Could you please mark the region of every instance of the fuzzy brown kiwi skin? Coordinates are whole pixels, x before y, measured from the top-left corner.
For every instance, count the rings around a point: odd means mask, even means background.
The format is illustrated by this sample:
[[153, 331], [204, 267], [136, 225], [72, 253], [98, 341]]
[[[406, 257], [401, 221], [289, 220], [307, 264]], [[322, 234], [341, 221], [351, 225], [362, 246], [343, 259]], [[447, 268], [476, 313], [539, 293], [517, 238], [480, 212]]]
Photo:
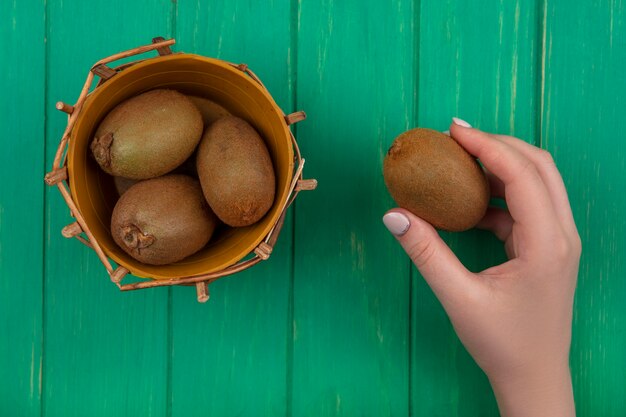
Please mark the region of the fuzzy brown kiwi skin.
[[391, 195], [398, 205], [410, 211], [439, 229], [449, 231], [463, 231], [474, 227], [484, 215], [488, 206], [490, 195], [488, 182], [482, 169], [474, 157], [469, 154], [453, 139], [437, 131], [429, 129], [417, 128], [403, 133], [395, 139], [385, 158], [383, 171], [385, 183]]
[[120, 197], [113, 211], [111, 222], [112, 237], [119, 247], [132, 257], [145, 264], [158, 265], [170, 264], [179, 261], [196, 252], [206, 245], [214, 231], [218, 221], [204, 199], [198, 180], [182, 175], [167, 175], [161, 177], [140, 182], [134, 185]]
[[119, 104], [110, 111], [98, 125], [90, 146], [92, 154], [102, 169], [109, 174], [137, 180], [152, 178], [168, 173], [184, 162], [194, 151], [201, 137], [203, 130], [202, 114], [188, 97], [174, 90], [156, 89], [132, 97]]
[[260, 220], [271, 209], [275, 195], [275, 175], [268, 149], [260, 136], [253, 127], [244, 120], [233, 116], [226, 116], [217, 120], [204, 133], [197, 151], [197, 172], [207, 201], [220, 220], [230, 226], [237, 227], [248, 226]]
[[196, 106], [200, 112], [202, 116], [205, 129], [209, 127], [215, 121], [222, 117], [231, 115], [231, 113], [222, 106], [213, 101], [210, 100], [203, 97], [191, 96], [187, 96]]

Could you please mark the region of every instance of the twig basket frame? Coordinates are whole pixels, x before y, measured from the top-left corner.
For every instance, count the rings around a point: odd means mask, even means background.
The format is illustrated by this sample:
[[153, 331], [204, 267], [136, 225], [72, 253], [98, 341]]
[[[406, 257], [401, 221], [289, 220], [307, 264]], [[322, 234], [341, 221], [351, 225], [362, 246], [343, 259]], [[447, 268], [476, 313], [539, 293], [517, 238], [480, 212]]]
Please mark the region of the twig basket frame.
[[[110, 277], [111, 281], [122, 291], [128, 291], [162, 286], [181, 285], [196, 285], [198, 302], [205, 302], [209, 299], [208, 284], [222, 277], [228, 276], [252, 267], [261, 261], [269, 258], [283, 225], [288, 207], [292, 204], [300, 191], [316, 189], [317, 181], [313, 179], [303, 179], [302, 173], [305, 161], [302, 157], [296, 140], [292, 132], [288, 129], [293, 149], [294, 167], [286, 199], [279, 208], [280, 214], [267, 233], [252, 252], [253, 256], [248, 259], [243, 258], [234, 264], [219, 271], [170, 279], [154, 279], [123, 285], [122, 280], [129, 273], [128, 269], [122, 266], [115, 267], [92, 232], [78, 206], [69, 186], [69, 179], [67, 163], [67, 151], [73, 129], [86, 101], [95, 77], [100, 77], [94, 91], [109, 79], [124, 70], [147, 59], [133, 61], [116, 67], [107, 65], [118, 60], [156, 50], [160, 56], [173, 54], [170, 48], [175, 43], [174, 39], [166, 40], [160, 37], [153, 39], [152, 44], [139, 47], [107, 57], [95, 63], [91, 68], [77, 101], [74, 105], [58, 102], [55, 108], [68, 114], [68, 122], [62, 137], [53, 162], [52, 170], [45, 175], [46, 185], [57, 187], [76, 221], [63, 228], [62, 235], [67, 238], [75, 238], [95, 251]], [[258, 77], [244, 64], [237, 64], [221, 61], [246, 74], [267, 92], [266, 88]], [[287, 126], [297, 123], [307, 117], [304, 112], [300, 111], [287, 115], [281, 113]]]

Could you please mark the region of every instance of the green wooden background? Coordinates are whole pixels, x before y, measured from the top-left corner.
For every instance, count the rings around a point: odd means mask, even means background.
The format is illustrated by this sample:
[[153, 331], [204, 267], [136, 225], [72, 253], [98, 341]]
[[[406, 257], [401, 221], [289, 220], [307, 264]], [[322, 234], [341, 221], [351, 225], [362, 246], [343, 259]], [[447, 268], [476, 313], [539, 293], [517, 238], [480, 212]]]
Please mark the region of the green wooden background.
[[[455, 114], [485, 130], [515, 135], [551, 151], [565, 179], [584, 246], [575, 310], [571, 363], [579, 415], [593, 417], [626, 416], [626, 225], [626, 4], [621, 0], [520, 0], [479, 2], [468, 0], [94, 0], [1, 0], [0, 5], [0, 176], [0, 416], [407, 416], [494, 416], [498, 414], [488, 383], [459, 342], [441, 306], [381, 222], [381, 215], [392, 205], [381, 176], [382, 158], [395, 135], [416, 125], [444, 130]], [[247, 63], [260, 75], [284, 111], [304, 109], [310, 117], [295, 132], [307, 161], [306, 176], [319, 179], [319, 189], [300, 196], [270, 260], [244, 273], [213, 284], [208, 304], [196, 304], [193, 288], [155, 289], [122, 294], [113, 286], [93, 252], [58, 233], [72, 219], [58, 193], [42, 184], [67, 119], [53, 108], [57, 100], [74, 102], [90, 66], [99, 58], [149, 42], [156, 35], [178, 39], [176, 49]], [[483, 231], [444, 235], [468, 267], [477, 270], [504, 259], [497, 240]]]

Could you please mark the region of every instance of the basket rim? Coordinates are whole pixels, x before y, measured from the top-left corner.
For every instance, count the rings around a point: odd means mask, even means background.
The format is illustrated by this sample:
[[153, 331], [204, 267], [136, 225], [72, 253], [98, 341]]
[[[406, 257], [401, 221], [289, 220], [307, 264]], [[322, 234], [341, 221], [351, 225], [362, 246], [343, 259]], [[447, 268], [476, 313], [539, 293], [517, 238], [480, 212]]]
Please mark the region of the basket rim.
[[[280, 190], [277, 189], [276, 195], [282, 194], [282, 199], [275, 201], [273, 207], [279, 206], [272, 214], [271, 219], [258, 235], [238, 255], [218, 264], [211, 268], [189, 276], [178, 276], [141, 272], [105, 246], [101, 247], [105, 255], [137, 277], [158, 280], [179, 280], [185, 278], [199, 276], [225, 270], [245, 258], [257, 248], [259, 244], [265, 240], [275, 227], [284, 209], [280, 210], [281, 205], [285, 206], [290, 197], [289, 187], [294, 174], [294, 148], [289, 127], [285, 119], [285, 115], [265, 86], [255, 77], [251, 77], [246, 74], [247, 66], [242, 69], [234, 64], [217, 58], [206, 57], [198, 54], [186, 53], [179, 53], [153, 57], [134, 62], [122, 64], [123, 69], [117, 73], [116, 78], [164, 61], [189, 59], [201, 61], [220, 67], [242, 79], [253, 88], [258, 90], [272, 107], [273, 112], [279, 117], [281, 129], [281, 140], [286, 140], [288, 144], [288, 179]], [[72, 197], [78, 209], [82, 213], [79, 201], [75, 178], [76, 173], [73, 168], [76, 156], [74, 151], [76, 143], [76, 134], [84, 120], [84, 116], [93, 102], [101, 94], [106, 83], [100, 83], [88, 95], [83, 105], [77, 112], [75, 124], [69, 133], [70, 137], [67, 153], [67, 163], [70, 191]]]

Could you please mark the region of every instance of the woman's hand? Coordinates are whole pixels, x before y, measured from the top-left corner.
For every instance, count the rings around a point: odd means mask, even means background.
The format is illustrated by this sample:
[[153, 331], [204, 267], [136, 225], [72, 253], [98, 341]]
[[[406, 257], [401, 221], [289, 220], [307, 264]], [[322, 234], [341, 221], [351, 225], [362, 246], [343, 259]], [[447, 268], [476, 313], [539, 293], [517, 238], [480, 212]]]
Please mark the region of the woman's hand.
[[581, 244], [562, 179], [549, 153], [512, 137], [488, 134], [472, 128], [463, 120], [455, 119], [450, 129], [451, 136], [471, 154], [480, 159], [488, 172], [492, 196], [505, 198], [509, 210], [490, 207], [478, 227], [492, 231], [504, 244], [509, 261], [475, 274], [465, 268], [431, 225], [402, 209], [394, 209], [383, 216], [384, 223], [397, 238], [443, 305], [460, 339], [490, 380], [503, 416], [575, 416], [569, 365], [573, 300], [581, 250]]

